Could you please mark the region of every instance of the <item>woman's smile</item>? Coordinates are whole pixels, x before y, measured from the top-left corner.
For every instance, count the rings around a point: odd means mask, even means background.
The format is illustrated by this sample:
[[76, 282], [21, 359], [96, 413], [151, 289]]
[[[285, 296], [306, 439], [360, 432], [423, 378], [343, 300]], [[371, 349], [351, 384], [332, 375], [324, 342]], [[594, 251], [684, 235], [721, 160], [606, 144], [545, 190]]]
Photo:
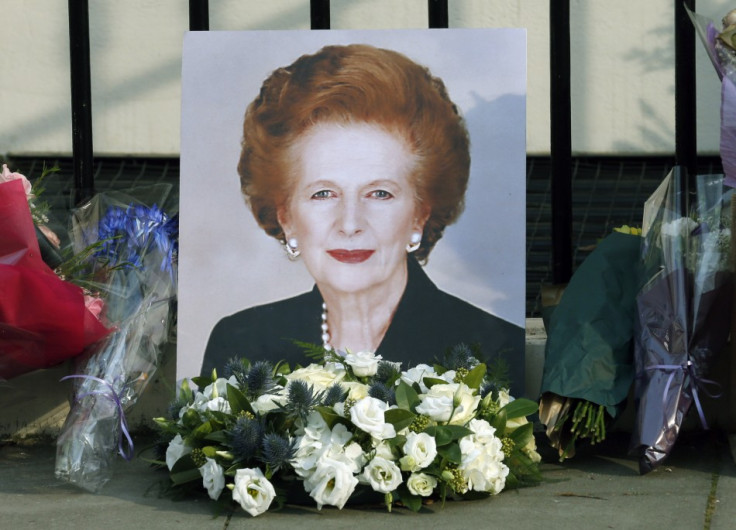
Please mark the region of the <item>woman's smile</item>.
[[333, 249], [326, 252], [335, 259], [340, 262], [348, 264], [356, 264], [365, 262], [374, 254], [375, 250], [365, 249], [350, 250], [344, 249]]

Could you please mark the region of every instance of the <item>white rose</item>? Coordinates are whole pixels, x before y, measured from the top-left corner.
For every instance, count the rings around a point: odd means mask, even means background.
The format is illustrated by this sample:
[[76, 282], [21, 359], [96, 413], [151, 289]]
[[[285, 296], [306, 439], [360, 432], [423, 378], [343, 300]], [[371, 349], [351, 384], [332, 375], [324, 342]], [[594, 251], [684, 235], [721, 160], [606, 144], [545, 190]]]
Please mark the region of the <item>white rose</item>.
[[437, 481], [435, 477], [422, 473], [412, 473], [407, 480], [407, 487], [411, 494], [427, 497], [427, 496], [431, 495], [434, 489], [437, 485]]
[[203, 485], [208, 492], [209, 497], [213, 500], [217, 500], [225, 486], [224, 469], [213, 459], [206, 457], [206, 464], [198, 468], [203, 479]]
[[301, 380], [312, 386], [317, 390], [323, 390], [335, 383], [341, 381], [346, 372], [328, 370], [317, 364], [310, 364], [309, 366], [295, 370], [289, 374], [285, 376], [288, 381], [297, 380]]
[[393, 450], [392, 445], [385, 441], [381, 441], [375, 445], [375, 452], [374, 456], [378, 456], [384, 458], [384, 459], [393, 461], [397, 460], [397, 456]]
[[304, 482], [305, 489], [315, 501], [319, 510], [324, 505], [333, 505], [340, 509], [345, 505], [358, 483], [348, 464], [340, 460], [327, 457], [321, 457], [314, 471]]
[[415, 383], [419, 385], [421, 393], [427, 393], [428, 388], [423, 381], [425, 377], [437, 378], [438, 377], [433, 367], [426, 364], [420, 364], [402, 373], [399, 379], [411, 386]]
[[368, 465], [363, 469], [363, 478], [370, 484], [374, 491], [385, 493], [393, 492], [402, 482], [401, 470], [397, 467], [395, 463], [380, 457], [374, 457]]
[[372, 376], [376, 374], [378, 366], [378, 361], [382, 359], [382, 356], [376, 356], [373, 352], [367, 351], [356, 352], [354, 353], [348, 351], [344, 359], [347, 364], [350, 365], [356, 377], [361, 377]]
[[237, 469], [234, 481], [234, 488], [232, 492], [233, 499], [240, 504], [242, 508], [252, 516], [256, 516], [267, 511], [275, 496], [275, 491], [272, 485], [258, 468], [251, 468], [247, 469]]
[[341, 386], [348, 391], [348, 398], [357, 401], [364, 398], [368, 396], [369, 387], [363, 383], [357, 382], [341, 382]]
[[403, 447], [404, 456], [400, 460], [402, 470], [409, 471], [417, 471], [431, 465], [437, 454], [435, 438], [425, 433], [417, 433], [411, 432], [406, 436], [406, 441]]
[[185, 455], [191, 453], [192, 449], [185, 444], [180, 434], [177, 434], [169, 443], [166, 453], [166, 465], [170, 471], [178, 460]]
[[375, 439], [382, 440], [396, 437], [396, 432], [392, 424], [385, 422], [384, 416], [384, 412], [389, 408], [388, 404], [376, 398], [370, 397], [365, 397], [354, 404], [350, 410], [350, 420], [355, 426], [368, 433]]
[[[507, 420], [506, 427], [508, 433], [512, 432], [528, 422], [527, 417], [518, 417], [511, 419]], [[499, 396], [497, 402], [500, 408], [501, 408], [514, 401], [516, 399], [510, 395], [507, 390], [499, 390]]]
[[479, 396], [473, 394], [473, 390], [463, 383], [438, 384], [431, 387], [427, 393], [420, 396], [421, 402], [415, 411], [430, 417], [433, 421], [462, 425], [471, 419], [475, 413], [480, 400]]

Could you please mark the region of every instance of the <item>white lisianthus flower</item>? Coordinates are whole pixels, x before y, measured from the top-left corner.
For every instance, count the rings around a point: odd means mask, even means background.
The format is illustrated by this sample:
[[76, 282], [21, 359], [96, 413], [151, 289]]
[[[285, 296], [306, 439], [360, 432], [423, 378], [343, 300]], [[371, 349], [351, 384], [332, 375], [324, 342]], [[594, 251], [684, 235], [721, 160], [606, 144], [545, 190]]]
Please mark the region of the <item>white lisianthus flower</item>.
[[385, 441], [381, 441], [375, 445], [375, 452], [374, 456], [382, 457], [387, 460], [393, 461], [397, 460], [397, 456], [393, 450], [392, 445]]
[[350, 408], [350, 421], [357, 427], [365, 432], [370, 434], [374, 439], [383, 440], [393, 438], [397, 435], [393, 425], [385, 422], [384, 413], [390, 407], [387, 403], [375, 398], [369, 396], [358, 401]]
[[317, 390], [324, 390], [333, 384], [342, 380], [346, 371], [335, 371], [326, 369], [322, 366], [317, 364], [311, 364], [306, 367], [298, 369], [285, 376], [288, 381], [301, 380], [312, 386]]
[[224, 470], [214, 459], [207, 457], [206, 460], [206, 464], [198, 468], [203, 479], [203, 485], [208, 492], [209, 497], [213, 500], [217, 500], [225, 486]]
[[[415, 383], [419, 385], [421, 393], [427, 393], [428, 388], [423, 381], [425, 377], [438, 378], [438, 376], [433, 367], [426, 364], [420, 364], [403, 372], [400, 377], [400, 380], [411, 386]], [[398, 384], [399, 380], [395, 383]]]
[[439, 384], [432, 386], [426, 394], [420, 395], [421, 403], [415, 408], [418, 413], [428, 416], [433, 420], [439, 422], [449, 422], [450, 424], [463, 425], [473, 417], [480, 402], [480, 397], [474, 394], [472, 389], [463, 383], [455, 383], [451, 384]]
[[306, 490], [315, 501], [319, 510], [324, 505], [331, 505], [341, 509], [352, 494], [358, 482], [347, 463], [333, 458], [323, 457], [319, 461], [313, 473], [303, 483]]
[[367, 351], [355, 352], [355, 353], [348, 351], [344, 358], [345, 362], [353, 368], [353, 373], [358, 377], [367, 377], [375, 375], [378, 367], [378, 363], [382, 358], [382, 356], [376, 356], [373, 352]]
[[227, 414], [231, 414], [231, 407], [229, 402], [225, 397], [218, 396], [206, 402], [204, 408], [199, 410], [205, 411], [205, 410], [222, 412]]
[[412, 473], [407, 480], [407, 488], [411, 494], [426, 497], [431, 495], [437, 485], [437, 479], [433, 476], [422, 473]]
[[272, 484], [267, 480], [262, 471], [258, 468], [237, 469], [234, 481], [234, 487], [232, 493], [233, 499], [240, 504], [242, 508], [252, 516], [256, 516], [267, 511], [275, 496], [275, 491]]
[[229, 379], [219, 378], [209, 385], [205, 387], [202, 393], [208, 400], [219, 397], [227, 397], [227, 384], [237, 387], [238, 383], [236, 377], [232, 375]]
[[277, 392], [264, 394], [258, 397], [255, 401], [251, 402], [251, 406], [254, 412], [262, 414], [278, 409], [278, 405], [285, 405], [289, 399], [285, 389], [281, 389]]
[[169, 443], [166, 452], [166, 465], [170, 471], [178, 460], [185, 455], [191, 453], [191, 448], [185, 444], [180, 434], [177, 434]]
[[436, 443], [433, 437], [425, 433], [421, 433], [409, 432], [406, 437], [406, 441], [403, 447], [403, 451], [405, 456], [400, 459], [401, 469], [405, 471], [418, 471], [425, 468], [431, 464], [437, 455]]
[[374, 457], [363, 470], [363, 477], [371, 486], [374, 491], [385, 493], [389, 493], [395, 490], [403, 481], [401, 471], [395, 463], [380, 457]]

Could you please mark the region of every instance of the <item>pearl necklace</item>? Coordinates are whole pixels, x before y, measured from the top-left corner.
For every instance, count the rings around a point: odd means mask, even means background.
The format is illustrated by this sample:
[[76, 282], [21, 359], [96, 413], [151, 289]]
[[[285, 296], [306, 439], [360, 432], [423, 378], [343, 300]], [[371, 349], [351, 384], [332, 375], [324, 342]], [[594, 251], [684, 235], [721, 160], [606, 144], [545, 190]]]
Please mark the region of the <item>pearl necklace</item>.
[[330, 343], [330, 337], [328, 325], [327, 320], [327, 305], [323, 301], [322, 305], [321, 322], [321, 329], [322, 333], [321, 336], [323, 343], [323, 348], [328, 351], [332, 351], [332, 347]]

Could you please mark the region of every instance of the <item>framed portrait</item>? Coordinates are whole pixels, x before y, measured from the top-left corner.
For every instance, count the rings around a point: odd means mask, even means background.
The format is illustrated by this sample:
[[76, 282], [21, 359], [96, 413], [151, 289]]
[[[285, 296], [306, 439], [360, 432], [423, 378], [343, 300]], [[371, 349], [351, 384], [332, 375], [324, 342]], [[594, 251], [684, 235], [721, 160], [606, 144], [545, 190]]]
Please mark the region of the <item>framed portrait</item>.
[[[400, 53], [441, 80], [463, 120], [470, 140], [470, 171], [462, 212], [455, 222], [446, 226], [422, 270], [437, 288], [492, 316], [512, 329], [505, 354], [517, 396], [523, 388], [525, 302], [526, 36], [524, 29], [432, 29], [428, 30], [377, 30], [190, 32], [184, 38], [182, 81], [180, 244], [178, 311], [177, 380], [199, 374], [209, 339], [214, 327], [226, 316], [312, 291], [316, 279], [305, 264], [288, 259], [284, 244], [260, 227], [243, 194], [238, 168], [243, 138], [243, 121], [247, 106], [258, 97], [264, 82], [275, 70], [290, 65], [303, 56], [317, 53], [326, 46], [362, 45]], [[259, 351], [232, 352], [256, 361]], [[428, 331], [420, 327], [411, 333], [421, 336]], [[279, 332], [288, 337], [289, 328]]]

